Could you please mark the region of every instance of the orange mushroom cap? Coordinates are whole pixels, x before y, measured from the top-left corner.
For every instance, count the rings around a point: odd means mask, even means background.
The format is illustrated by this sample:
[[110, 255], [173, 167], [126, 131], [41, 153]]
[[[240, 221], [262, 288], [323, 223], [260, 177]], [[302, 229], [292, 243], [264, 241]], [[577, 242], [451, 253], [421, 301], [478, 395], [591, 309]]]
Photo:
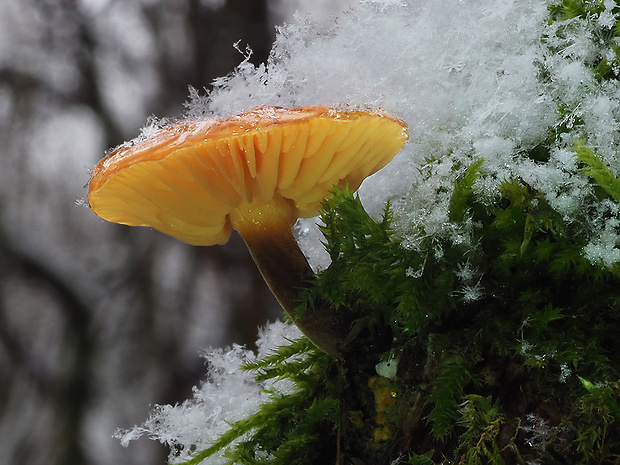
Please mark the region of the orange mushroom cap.
[[103, 158], [93, 171], [89, 187], [88, 199], [91, 209], [104, 220], [135, 226], [149, 226], [193, 245], [211, 245], [227, 243], [232, 228], [243, 229], [244, 214], [254, 214], [249, 223], [255, 223], [268, 218], [272, 211], [284, 211], [290, 226], [299, 217], [317, 216], [322, 201], [334, 186], [343, 187], [348, 184], [351, 190], [356, 190], [365, 178], [385, 166], [408, 140], [406, 123], [380, 111], [338, 111], [320, 106], [297, 108], [259, 107], [231, 118], [181, 122], [157, 130], [151, 135], [122, 146]]

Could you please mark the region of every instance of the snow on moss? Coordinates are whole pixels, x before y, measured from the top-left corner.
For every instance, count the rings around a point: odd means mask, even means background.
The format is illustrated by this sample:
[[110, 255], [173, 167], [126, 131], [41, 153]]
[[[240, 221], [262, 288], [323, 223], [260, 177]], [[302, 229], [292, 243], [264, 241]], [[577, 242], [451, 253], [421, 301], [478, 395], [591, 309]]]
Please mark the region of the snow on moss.
[[[124, 446], [144, 435], [168, 445], [171, 451], [169, 460], [173, 463], [188, 460], [190, 453], [211, 443], [230, 428], [230, 424], [254, 414], [267, 399], [266, 389], [271, 388], [286, 393], [291, 389], [290, 383], [282, 381], [259, 384], [254, 381], [255, 374], [240, 368], [245, 362], [262, 358], [270, 354], [275, 347], [287, 345], [291, 341], [300, 337], [301, 333], [295, 326], [282, 322], [275, 322], [262, 329], [259, 333], [256, 353], [237, 345], [227, 349], [210, 349], [203, 353], [209, 372], [208, 377], [202, 385], [193, 389], [193, 396], [179, 405], [156, 405], [151, 408], [150, 417], [145, 423], [127, 430], [118, 430], [116, 436]], [[214, 456], [204, 463], [215, 465], [226, 463], [220, 456]]]

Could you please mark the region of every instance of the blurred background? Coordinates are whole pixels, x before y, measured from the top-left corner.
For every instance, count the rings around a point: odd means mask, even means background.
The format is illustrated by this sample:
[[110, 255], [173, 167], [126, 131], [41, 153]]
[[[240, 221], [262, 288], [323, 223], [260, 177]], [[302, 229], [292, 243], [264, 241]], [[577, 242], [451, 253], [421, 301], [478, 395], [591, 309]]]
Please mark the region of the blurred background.
[[123, 227], [100, 221], [84, 204], [89, 171], [108, 149], [136, 136], [150, 115], [161, 117], [181, 115], [190, 85], [204, 92], [215, 78], [229, 74], [245, 57], [238, 50], [252, 49], [251, 62], [256, 64], [267, 60], [277, 25], [291, 20], [295, 11], [312, 14], [314, 21], [325, 24], [356, 1], [352, 0], [0, 0], [0, 464], [57, 465], [164, 464], [168, 449], [144, 438], [123, 449], [112, 435], [117, 427], [127, 428], [146, 420], [150, 404], [180, 404], [206, 375], [200, 349], [237, 343], [252, 347], [259, 326], [280, 316], [279, 307], [268, 291], [240, 239], [235, 235], [225, 247], [193, 248], [148, 229]]

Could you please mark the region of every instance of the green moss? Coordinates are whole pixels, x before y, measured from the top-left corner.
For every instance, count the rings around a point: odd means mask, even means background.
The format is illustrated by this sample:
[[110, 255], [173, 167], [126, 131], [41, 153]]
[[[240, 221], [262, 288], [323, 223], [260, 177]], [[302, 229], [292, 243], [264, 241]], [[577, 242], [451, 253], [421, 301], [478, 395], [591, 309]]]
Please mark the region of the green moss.
[[486, 464], [501, 465], [505, 463], [498, 445], [498, 437], [505, 419], [499, 411], [498, 402], [493, 402], [491, 398], [472, 394], [465, 396], [459, 410], [460, 414], [459, 425], [466, 429], [460, 436], [460, 442], [455, 454], [457, 458], [456, 462], [477, 465]]
[[581, 170], [591, 177], [603, 191], [617, 202], [620, 202], [620, 179], [613, 175], [608, 166], [593, 152], [580, 141], [575, 148], [577, 158], [585, 165]]
[[[249, 432], [250, 436], [227, 450], [232, 463], [320, 463], [335, 454], [387, 464], [398, 457], [411, 456], [410, 463], [511, 463], [519, 457], [542, 459], [559, 454], [577, 463], [611, 463], [620, 451], [620, 436], [616, 430], [620, 348], [616, 330], [620, 325], [620, 281], [613, 272], [587, 262], [579, 253], [583, 244], [578, 228], [561, 221], [538, 192], [518, 179], [503, 183], [500, 198], [495, 207], [482, 207], [468, 189], [460, 189], [459, 205], [473, 219], [479, 246], [468, 250], [443, 239], [444, 254], [437, 256], [424, 249], [406, 250], [392, 228], [393, 216], [388, 205], [381, 219], [372, 219], [349, 191], [335, 191], [324, 207], [326, 247], [334, 263], [317, 277], [304, 298], [310, 307], [317, 301], [333, 303], [334, 309], [353, 308], [357, 317], [348, 336], [348, 357], [340, 363], [317, 351], [304, 337], [261, 361], [248, 363], [244, 369], [255, 371], [257, 380], [288, 379], [297, 387], [292, 395], [274, 394], [258, 413], [238, 423], [207, 451], [197, 454], [192, 464]], [[483, 290], [479, 300], [464, 301], [457, 270], [465, 253], [476, 268], [476, 276]], [[529, 416], [540, 417], [556, 434], [543, 448], [532, 447], [520, 425]], [[375, 364], [392, 356], [400, 361], [396, 377], [377, 379]], [[594, 380], [586, 385], [580, 379]]]

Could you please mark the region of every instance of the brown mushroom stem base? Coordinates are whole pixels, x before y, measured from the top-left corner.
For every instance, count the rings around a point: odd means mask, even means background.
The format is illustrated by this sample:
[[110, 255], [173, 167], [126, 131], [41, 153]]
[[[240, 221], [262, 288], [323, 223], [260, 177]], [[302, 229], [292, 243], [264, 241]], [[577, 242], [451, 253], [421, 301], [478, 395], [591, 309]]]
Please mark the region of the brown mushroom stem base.
[[317, 347], [335, 357], [341, 358], [340, 347], [344, 338], [340, 333], [335, 313], [327, 308], [311, 308], [298, 313], [297, 310], [301, 303], [301, 294], [314, 274], [292, 233], [291, 227], [296, 218], [296, 209], [291, 200], [276, 195], [268, 202], [256, 202], [240, 204], [230, 215], [231, 226], [238, 231], [245, 241], [256, 264], [268, 286], [281, 305], [296, 325]]
[[302, 332], [320, 349], [337, 358], [342, 358], [341, 347], [343, 337], [339, 333], [334, 313], [324, 308], [306, 309], [298, 313], [300, 302], [300, 293], [314, 274], [294, 237], [290, 228], [282, 230], [256, 231], [252, 234], [245, 234], [243, 237], [253, 258], [270, 289], [289, 316]]

